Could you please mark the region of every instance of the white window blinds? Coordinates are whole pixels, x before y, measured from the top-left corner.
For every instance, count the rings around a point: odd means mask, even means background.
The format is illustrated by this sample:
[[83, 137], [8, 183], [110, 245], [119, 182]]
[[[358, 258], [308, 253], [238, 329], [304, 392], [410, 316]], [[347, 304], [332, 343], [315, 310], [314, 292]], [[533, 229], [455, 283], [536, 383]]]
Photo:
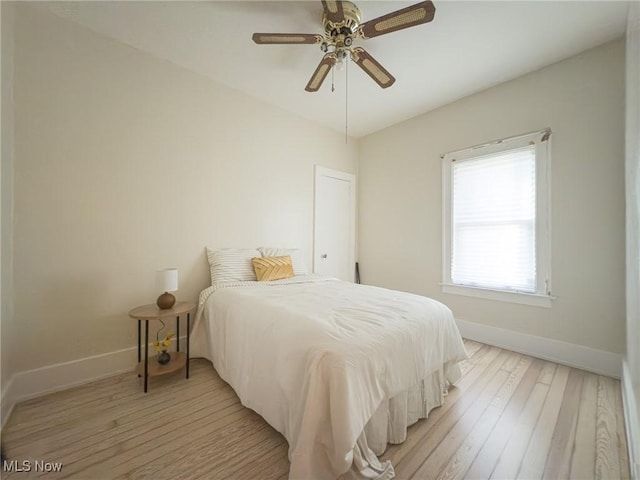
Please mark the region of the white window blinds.
[[445, 293], [551, 308], [551, 288], [550, 231], [549, 225], [551, 201], [550, 183], [551, 129], [544, 129], [443, 154], [443, 272], [442, 289]]
[[532, 145], [452, 162], [451, 171], [451, 241], [451, 280], [453, 284], [476, 287], [532, 293], [536, 292], [536, 148]]

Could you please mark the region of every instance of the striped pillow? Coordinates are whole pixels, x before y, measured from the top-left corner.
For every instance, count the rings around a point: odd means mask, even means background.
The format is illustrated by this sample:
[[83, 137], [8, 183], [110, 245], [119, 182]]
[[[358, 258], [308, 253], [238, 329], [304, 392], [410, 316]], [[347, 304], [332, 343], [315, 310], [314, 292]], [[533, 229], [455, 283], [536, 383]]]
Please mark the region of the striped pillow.
[[258, 281], [270, 281], [293, 277], [294, 275], [293, 268], [290, 256], [281, 256], [277, 257], [257, 257], [252, 259], [253, 266]]
[[212, 286], [218, 282], [237, 281], [256, 281], [256, 277], [252, 263], [253, 258], [261, 255], [256, 249], [240, 249], [232, 248], [213, 250], [207, 247], [207, 255], [210, 267], [211, 280]]
[[287, 255], [291, 256], [294, 273], [296, 275], [307, 275], [310, 274], [303, 258], [301, 250], [293, 248], [291, 249], [280, 248], [264, 247], [259, 247], [258, 249], [262, 257], [284, 256]]

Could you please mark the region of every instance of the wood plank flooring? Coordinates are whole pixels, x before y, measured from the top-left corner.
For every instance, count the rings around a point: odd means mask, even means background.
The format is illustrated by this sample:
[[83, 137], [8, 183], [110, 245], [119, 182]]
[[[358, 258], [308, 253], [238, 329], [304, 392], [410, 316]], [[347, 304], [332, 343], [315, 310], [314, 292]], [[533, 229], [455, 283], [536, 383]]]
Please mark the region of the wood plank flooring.
[[[132, 372], [18, 404], [2, 432], [2, 448], [9, 461], [26, 471], [3, 471], [2, 479], [40, 478], [111, 479], [287, 479], [289, 467], [286, 440], [253, 411], [243, 408], [232, 389], [221, 380], [208, 361], [193, 360], [189, 381], [179, 375], [151, 378], [148, 394], [142, 393], [141, 380]], [[463, 364], [464, 375], [450, 392], [444, 405], [410, 428], [405, 443], [389, 446], [382, 458], [392, 460], [398, 479], [626, 479], [630, 478], [619, 381], [470, 341], [464, 341], [471, 358]], [[60, 472], [54, 471], [56, 461], [62, 465]]]

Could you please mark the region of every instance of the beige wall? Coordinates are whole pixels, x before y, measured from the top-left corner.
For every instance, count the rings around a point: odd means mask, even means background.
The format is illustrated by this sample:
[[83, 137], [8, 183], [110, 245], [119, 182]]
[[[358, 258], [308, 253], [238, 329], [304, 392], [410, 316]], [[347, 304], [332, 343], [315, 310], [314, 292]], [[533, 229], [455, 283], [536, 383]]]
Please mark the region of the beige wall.
[[15, 349], [16, 339], [13, 318], [13, 295], [12, 291], [13, 277], [12, 273], [13, 265], [13, 139], [14, 129], [13, 106], [13, 48], [14, 16], [12, 3], [2, 2], [0, 6], [1, 24], [1, 83], [2, 87], [1, 108], [1, 134], [0, 205], [1, 218], [0, 227], [0, 279], [1, 285], [0, 332], [0, 364], [0, 387], [3, 395], [14, 372], [10, 358]]
[[634, 2], [630, 7], [627, 30], [626, 83], [626, 197], [627, 269], [626, 276], [627, 308], [625, 374], [629, 377], [623, 379], [627, 404], [626, 418], [631, 431], [629, 442], [632, 450], [631, 459], [635, 464], [635, 475], [640, 477], [640, 3]]
[[136, 324], [126, 316], [131, 307], [155, 301], [154, 275], [157, 268], [178, 267], [180, 277], [179, 299], [194, 300], [209, 281], [204, 246], [222, 247], [295, 246], [303, 248], [311, 265], [314, 163], [353, 173], [357, 170], [358, 142], [320, 127], [219, 84], [91, 32], [59, 18], [36, 12], [24, 4], [17, 7], [15, 59], [16, 134], [15, 139], [15, 323], [20, 349], [10, 360], [14, 372], [131, 347], [136, 343]]
[[[446, 106], [361, 139], [360, 162], [359, 258], [363, 282], [427, 295], [440, 300], [451, 307], [456, 318], [618, 353], [624, 350], [625, 289], [624, 236], [624, 42], [616, 41]], [[553, 293], [557, 298], [549, 309], [443, 294], [440, 286], [442, 271], [442, 199], [440, 154], [509, 136], [546, 128], [552, 128], [552, 271]]]

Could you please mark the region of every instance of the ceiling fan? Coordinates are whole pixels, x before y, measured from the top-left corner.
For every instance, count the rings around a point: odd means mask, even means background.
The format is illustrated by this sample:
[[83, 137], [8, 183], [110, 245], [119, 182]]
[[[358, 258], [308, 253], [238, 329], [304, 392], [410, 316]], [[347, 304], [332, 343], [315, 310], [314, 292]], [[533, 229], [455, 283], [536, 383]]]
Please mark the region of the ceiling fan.
[[344, 61], [348, 56], [382, 88], [388, 88], [395, 82], [395, 78], [363, 48], [352, 46], [355, 38], [367, 39], [433, 21], [435, 13], [435, 7], [431, 1], [424, 1], [366, 22], [361, 23], [360, 9], [353, 3], [349, 1], [322, 0], [324, 12], [322, 20], [324, 28], [324, 35], [316, 34], [281, 33], [254, 33], [252, 37], [255, 44], [319, 44], [324, 56], [304, 89], [309, 92], [317, 92], [333, 66]]

